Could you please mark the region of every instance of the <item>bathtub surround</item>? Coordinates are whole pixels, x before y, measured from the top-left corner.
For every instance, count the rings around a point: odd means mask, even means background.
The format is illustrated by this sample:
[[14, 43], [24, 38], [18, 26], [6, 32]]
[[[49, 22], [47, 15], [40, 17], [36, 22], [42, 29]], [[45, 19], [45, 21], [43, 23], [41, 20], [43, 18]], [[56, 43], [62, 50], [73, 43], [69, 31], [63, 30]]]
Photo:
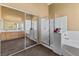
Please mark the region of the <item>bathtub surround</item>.
[[[79, 31], [67, 31], [69, 32], [65, 32], [62, 37], [62, 42], [63, 54], [65, 55], [78, 56], [79, 56], [79, 38], [78, 34], [79, 36]], [[65, 35], [65, 36], [64, 37], [64, 35]]]
[[[67, 32], [65, 32], [61, 34], [61, 45], [63, 50], [62, 51], [63, 51], [63, 55], [72, 56], [72, 55], [75, 55], [76, 56], [76, 55], [79, 56], [79, 52], [78, 52], [79, 51], [79, 48], [78, 47], [79, 47], [79, 42], [78, 41], [79, 41], [79, 11], [78, 10], [79, 10], [79, 3], [53, 3], [53, 4], [49, 5], [49, 17], [51, 19], [53, 18], [56, 21], [57, 19], [56, 18], [59, 18], [64, 16], [67, 16]], [[58, 26], [57, 24], [56, 26]], [[66, 33], [68, 33], [66, 34]], [[64, 19], [63, 19], [64, 20]], [[55, 27], [54, 27], [55, 28]], [[64, 33], [65, 33], [65, 34]], [[63, 35], [64, 35], [64, 36]]]

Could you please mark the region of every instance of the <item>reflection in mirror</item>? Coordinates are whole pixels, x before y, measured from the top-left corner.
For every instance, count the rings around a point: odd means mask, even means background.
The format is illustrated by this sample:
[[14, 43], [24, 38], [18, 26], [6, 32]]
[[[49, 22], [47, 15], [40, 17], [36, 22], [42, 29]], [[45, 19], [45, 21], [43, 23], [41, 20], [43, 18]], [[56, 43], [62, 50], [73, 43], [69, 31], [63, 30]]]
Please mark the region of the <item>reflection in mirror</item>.
[[[6, 56], [17, 52], [18, 51], [19, 51], [25, 48], [25, 43], [24, 45], [25, 41], [25, 37], [24, 33], [25, 35], [24, 30], [24, 20], [25, 16], [24, 18], [25, 13], [19, 11], [9, 8], [2, 6], [1, 10], [2, 9], [1, 13], [2, 12], [3, 26], [3, 28], [1, 32], [2, 32], [2, 36], [1, 45], [1, 54], [2, 56]], [[0, 26], [1, 26], [1, 25], [0, 24]]]
[[37, 25], [38, 21], [38, 17], [37, 16], [33, 16], [32, 19], [32, 24], [33, 36], [34, 40], [37, 40], [38, 38], [37, 26], [38, 24]]
[[29, 35], [30, 37], [30, 30], [32, 26], [31, 27], [32, 23], [31, 25], [32, 20], [31, 19], [31, 15], [30, 14], [26, 14], [25, 26], [25, 31], [28, 37]]
[[2, 35], [3, 25], [3, 21], [4, 20], [0, 19], [0, 56], [1, 54], [1, 45]]
[[1, 47], [1, 55], [4, 56], [11, 55], [23, 49], [32, 45], [36, 44], [38, 40], [37, 41], [38, 38], [38, 34], [37, 29], [38, 31], [37, 27], [38, 23], [37, 25], [38, 21], [38, 17], [30, 14], [26, 14], [23, 12], [13, 9], [7, 7], [1, 6], [1, 16], [2, 14], [1, 18], [3, 19], [0, 19], [0, 33]]
[[26, 46], [30, 46], [34, 44], [36, 44], [35, 37], [37, 36], [35, 36], [37, 32], [37, 20], [35, 16], [30, 14], [26, 14], [25, 27], [25, 31], [27, 39], [26, 40]]

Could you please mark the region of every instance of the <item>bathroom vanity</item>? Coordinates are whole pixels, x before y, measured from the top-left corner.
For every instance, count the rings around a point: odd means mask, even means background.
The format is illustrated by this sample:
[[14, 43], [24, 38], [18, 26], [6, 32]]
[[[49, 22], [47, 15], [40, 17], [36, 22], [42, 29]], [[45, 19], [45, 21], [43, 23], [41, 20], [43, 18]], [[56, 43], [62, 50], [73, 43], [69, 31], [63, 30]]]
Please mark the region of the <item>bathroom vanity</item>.
[[24, 31], [5, 31], [7, 32], [4, 31], [0, 33], [0, 37], [1, 41], [11, 40], [24, 37]]

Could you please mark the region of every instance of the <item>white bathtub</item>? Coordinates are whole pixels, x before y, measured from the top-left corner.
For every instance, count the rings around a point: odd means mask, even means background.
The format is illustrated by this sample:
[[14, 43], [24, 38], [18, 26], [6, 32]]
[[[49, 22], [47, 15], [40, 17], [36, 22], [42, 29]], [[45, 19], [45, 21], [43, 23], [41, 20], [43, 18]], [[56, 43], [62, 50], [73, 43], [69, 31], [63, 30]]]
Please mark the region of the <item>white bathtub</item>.
[[[62, 41], [62, 45], [63, 55], [72, 56], [79, 56], [79, 31], [68, 31], [67, 35], [66, 33], [67, 36], [63, 37]], [[67, 38], [68, 38], [68, 39], [67, 40]]]

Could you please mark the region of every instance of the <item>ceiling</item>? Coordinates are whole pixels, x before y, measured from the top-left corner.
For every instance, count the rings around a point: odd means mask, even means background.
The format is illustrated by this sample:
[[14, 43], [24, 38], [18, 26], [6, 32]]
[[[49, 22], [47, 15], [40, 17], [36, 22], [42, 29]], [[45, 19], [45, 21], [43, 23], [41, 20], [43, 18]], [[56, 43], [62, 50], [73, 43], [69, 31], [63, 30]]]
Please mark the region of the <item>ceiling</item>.
[[1, 5], [6, 6], [17, 9], [18, 10], [31, 14], [42, 17], [44, 17], [48, 16], [48, 5], [52, 4], [50, 3], [4, 3]]

